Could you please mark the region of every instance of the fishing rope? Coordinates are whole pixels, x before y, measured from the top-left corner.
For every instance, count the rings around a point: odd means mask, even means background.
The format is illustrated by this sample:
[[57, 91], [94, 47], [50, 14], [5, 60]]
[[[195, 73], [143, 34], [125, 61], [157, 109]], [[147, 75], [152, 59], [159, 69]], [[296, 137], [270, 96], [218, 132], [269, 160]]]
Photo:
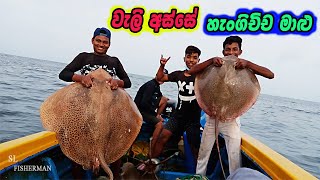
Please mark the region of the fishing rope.
[[223, 174], [224, 178], [225, 179], [226, 179], [226, 175], [225, 174], [223, 165], [221, 157], [219, 145], [218, 138], [219, 133], [218, 130], [218, 126], [219, 120], [216, 119], [215, 122], [215, 130], [216, 142], [218, 153], [219, 159]]

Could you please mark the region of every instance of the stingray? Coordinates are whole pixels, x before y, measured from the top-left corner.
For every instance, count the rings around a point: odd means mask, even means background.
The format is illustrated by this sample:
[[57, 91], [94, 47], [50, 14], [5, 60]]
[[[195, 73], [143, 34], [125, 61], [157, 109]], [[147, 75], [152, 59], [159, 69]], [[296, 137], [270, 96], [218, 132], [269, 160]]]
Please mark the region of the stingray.
[[195, 87], [196, 98], [197, 98], [200, 107], [210, 116], [221, 121], [225, 121], [232, 120], [240, 116], [250, 109], [257, 99], [260, 93], [260, 86], [258, 81], [254, 73], [250, 70], [246, 68], [244, 69], [235, 69], [235, 63], [238, 57], [232, 56], [227, 56], [222, 58], [223, 60], [223, 65], [220, 67], [216, 67], [212, 65], [207, 68], [196, 76]]
[[260, 93], [260, 86], [258, 81], [254, 73], [250, 70], [246, 68], [242, 69], [235, 69], [235, 64], [238, 57], [230, 55], [222, 58], [224, 64], [220, 67], [216, 67], [212, 64], [196, 76], [195, 85], [195, 92], [198, 103], [205, 113], [216, 120], [215, 122], [216, 142], [219, 153], [220, 163], [221, 161], [219, 146], [217, 137], [219, 132], [217, 130], [219, 120], [220, 121], [229, 121], [234, 120], [238, 117], [242, 115], [250, 109], [255, 103]]
[[111, 179], [113, 179], [113, 175], [108, 165], [117, 160], [125, 154], [132, 144], [139, 133], [142, 123], [142, 117], [138, 109], [130, 96], [121, 88], [112, 91], [110, 85], [105, 81], [110, 80], [111, 76], [102, 68], [92, 72], [93, 82], [92, 87], [88, 88], [84, 87], [79, 83], [73, 83], [55, 92], [44, 101], [40, 108], [40, 115], [44, 129], [55, 132], [63, 153], [72, 160], [81, 165], [86, 169], [92, 169], [96, 171], [100, 164]]

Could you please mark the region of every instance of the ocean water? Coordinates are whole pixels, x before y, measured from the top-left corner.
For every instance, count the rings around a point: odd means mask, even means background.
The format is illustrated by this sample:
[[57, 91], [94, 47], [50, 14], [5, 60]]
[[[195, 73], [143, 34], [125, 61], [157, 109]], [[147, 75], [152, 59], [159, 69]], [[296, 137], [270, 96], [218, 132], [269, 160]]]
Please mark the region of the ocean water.
[[[320, 134], [319, 130], [320, 126], [320, 103], [267, 95], [261, 94], [256, 103], [248, 112], [241, 117], [241, 130], [255, 138], [317, 177], [320, 178]], [[59, 73], [67, 64], [10, 55], [0, 53], [0, 143], [4, 142], [45, 130], [41, 123], [39, 115], [39, 108], [41, 104], [46, 98], [57, 90], [69, 84], [57, 78]], [[132, 87], [126, 91], [134, 98], [137, 90], [141, 85], [152, 78], [128, 73], [132, 82]], [[176, 100], [177, 96], [177, 88], [175, 83], [166, 83], [161, 86], [163, 94], [171, 99]]]

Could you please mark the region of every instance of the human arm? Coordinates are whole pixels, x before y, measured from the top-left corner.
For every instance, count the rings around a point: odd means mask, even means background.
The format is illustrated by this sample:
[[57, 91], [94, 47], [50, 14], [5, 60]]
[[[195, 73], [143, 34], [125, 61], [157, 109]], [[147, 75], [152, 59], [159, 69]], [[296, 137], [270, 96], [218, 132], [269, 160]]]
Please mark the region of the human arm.
[[168, 101], [169, 99], [166, 97], [162, 95], [161, 97], [157, 111], [157, 115], [156, 117], [162, 121], [164, 121], [161, 115], [165, 109]]
[[211, 58], [201, 63], [194, 65], [191, 69], [186, 72], [191, 75], [196, 74], [202, 71], [206, 68], [212, 64], [217, 67], [220, 67], [221, 66], [223, 62], [221, 58], [219, 57], [213, 57], [215, 58]]
[[111, 85], [111, 87], [115, 87], [115, 90], [117, 87], [126, 88], [130, 88], [131, 86], [131, 82], [129, 77], [128, 76], [121, 63], [118, 58], [117, 60], [117, 77], [118, 75], [119, 79], [111, 79], [110, 83]]
[[59, 79], [60, 79], [67, 82], [78, 82], [82, 84], [82, 85], [86, 87], [90, 87], [92, 84], [92, 79], [90, 75], [84, 76], [86, 75], [83, 75], [75, 74], [76, 71], [80, 70], [83, 65], [82, 62], [84, 62], [84, 58], [86, 57], [84, 53], [80, 53], [79, 55], [75, 57], [73, 61], [69, 64], [61, 71], [59, 75]]
[[76, 71], [80, 70], [82, 66], [82, 62], [84, 58], [84, 54], [82, 53], [79, 54], [59, 73], [59, 79], [60, 79], [67, 82], [71, 82], [73, 81], [80, 82], [81, 76], [81, 75], [75, 77], [75, 80], [73, 80], [73, 75], [74, 75]]
[[248, 68], [249, 69], [254, 73], [270, 79], [273, 79], [274, 77], [274, 73], [267, 68], [258, 65], [253, 63], [250, 61], [242, 59], [238, 59], [236, 63], [236, 64], [235, 68], [238, 69]]
[[167, 58], [163, 58], [163, 55], [161, 55], [160, 64], [160, 66], [158, 70], [156, 75], [156, 79], [159, 81], [165, 82], [168, 81], [168, 75], [164, 73], [164, 69], [165, 65], [170, 58], [170, 57], [166, 59]]

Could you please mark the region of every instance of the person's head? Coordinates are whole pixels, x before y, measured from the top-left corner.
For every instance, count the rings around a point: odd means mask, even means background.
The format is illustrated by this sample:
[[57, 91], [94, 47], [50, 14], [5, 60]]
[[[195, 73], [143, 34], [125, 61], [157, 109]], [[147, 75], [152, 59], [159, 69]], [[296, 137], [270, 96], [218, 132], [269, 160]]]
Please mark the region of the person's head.
[[223, 48], [222, 52], [224, 56], [233, 55], [237, 57], [241, 55], [242, 51], [241, 49], [242, 43], [242, 39], [238, 36], [228, 36], [223, 43]]
[[186, 65], [189, 69], [193, 67], [195, 65], [200, 61], [199, 56], [200, 58], [201, 53], [200, 49], [194, 46], [191, 45], [186, 48], [185, 53], [184, 61]]
[[95, 53], [99, 55], [103, 55], [106, 54], [107, 51], [110, 46], [111, 32], [107, 29], [103, 27], [102, 28], [98, 28], [94, 31], [92, 39], [93, 48]]

